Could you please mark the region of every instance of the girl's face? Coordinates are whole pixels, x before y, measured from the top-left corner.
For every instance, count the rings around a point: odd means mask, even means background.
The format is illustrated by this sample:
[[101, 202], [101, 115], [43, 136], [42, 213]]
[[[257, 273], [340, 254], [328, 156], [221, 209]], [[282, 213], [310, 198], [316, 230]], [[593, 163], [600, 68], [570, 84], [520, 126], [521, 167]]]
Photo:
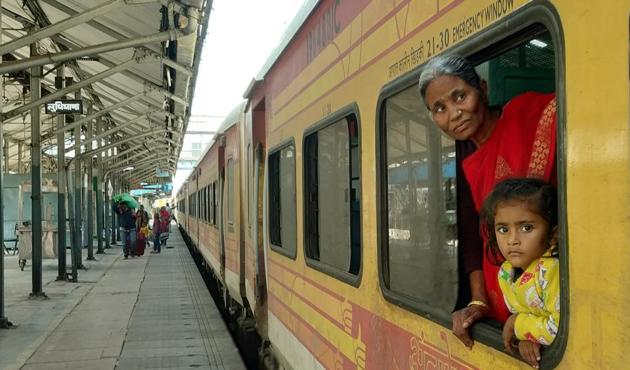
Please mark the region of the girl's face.
[[518, 201], [499, 203], [496, 208], [495, 217], [495, 228], [494, 230], [500, 251], [504, 258], [517, 268], [526, 269], [532, 262], [540, 257], [546, 252], [549, 247], [549, 226], [546, 220], [540, 216], [537, 212], [533, 211], [531, 205], [524, 201]]
[[[444, 133], [456, 140], [467, 140], [473, 138], [480, 130], [486, 120], [488, 110], [485, 101], [484, 94], [470, 85], [460, 78], [455, 76], [443, 75], [430, 82], [426, 90], [425, 97], [425, 102], [431, 114], [433, 120]], [[481, 88], [485, 88], [485, 83]]]

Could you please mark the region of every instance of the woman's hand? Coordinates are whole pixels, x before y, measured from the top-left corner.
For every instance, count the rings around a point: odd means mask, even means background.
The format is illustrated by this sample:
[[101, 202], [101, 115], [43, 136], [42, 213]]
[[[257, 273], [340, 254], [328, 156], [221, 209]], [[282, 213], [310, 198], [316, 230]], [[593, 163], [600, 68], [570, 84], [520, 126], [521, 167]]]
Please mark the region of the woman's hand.
[[535, 368], [539, 368], [540, 354], [540, 344], [537, 342], [533, 342], [524, 340], [519, 342], [518, 346], [519, 352], [522, 358], [530, 365]]
[[453, 312], [452, 316], [453, 322], [453, 326], [452, 331], [468, 348], [472, 348], [474, 342], [469, 333], [469, 328], [476, 322], [488, 316], [489, 312], [489, 308], [486, 306], [477, 304], [473, 304], [460, 310]]
[[514, 329], [515, 327], [515, 321], [518, 314], [512, 314], [507, 320], [504, 325], [502, 335], [503, 342], [506, 352], [513, 354], [513, 340], [515, 333]]

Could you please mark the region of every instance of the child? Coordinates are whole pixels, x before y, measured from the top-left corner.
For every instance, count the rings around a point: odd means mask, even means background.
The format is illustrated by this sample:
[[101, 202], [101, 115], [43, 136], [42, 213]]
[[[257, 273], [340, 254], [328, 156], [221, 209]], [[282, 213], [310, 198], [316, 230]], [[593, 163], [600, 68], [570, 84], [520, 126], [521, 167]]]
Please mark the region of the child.
[[503, 331], [503, 341], [507, 351], [512, 353], [512, 347], [517, 347], [522, 358], [535, 368], [539, 367], [541, 345], [547, 346], [552, 343], [557, 333], [560, 316], [559, 281], [559, 261], [557, 257], [557, 215], [556, 192], [553, 187], [540, 179], [507, 179], [497, 184], [484, 203], [482, 214], [485, 229], [488, 233], [488, 251], [490, 260], [503, 261], [498, 276], [499, 284], [507, 306], [512, 314], [506, 322]]

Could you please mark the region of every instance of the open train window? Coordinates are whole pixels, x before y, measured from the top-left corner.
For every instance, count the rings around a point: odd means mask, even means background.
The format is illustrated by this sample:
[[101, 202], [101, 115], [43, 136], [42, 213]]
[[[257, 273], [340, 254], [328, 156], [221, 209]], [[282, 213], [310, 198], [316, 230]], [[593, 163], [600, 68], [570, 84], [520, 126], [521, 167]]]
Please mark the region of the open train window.
[[[465, 306], [470, 300], [470, 289], [467, 274], [463, 273], [464, 230], [479, 231], [478, 224], [463, 222], [462, 213], [466, 181], [461, 166], [464, 157], [476, 149], [473, 143], [455, 141], [441, 132], [433, 122], [420, 96], [417, 81], [420, 69], [389, 85], [383, 92], [379, 109], [379, 137], [377, 141], [380, 180], [379, 229], [379, 252], [381, 285], [386, 298], [399, 305], [430, 318], [450, 328], [452, 312]], [[526, 26], [508, 39], [497, 29], [459, 48], [458, 53], [466, 56], [474, 64], [480, 77], [488, 82], [488, 102], [492, 109], [498, 109], [517, 96], [529, 91], [545, 93], [554, 92], [562, 78], [556, 75], [564, 73], [556, 68], [563, 65], [555, 60], [562, 55], [559, 31], [553, 34], [541, 25]], [[562, 259], [566, 254], [566, 231], [560, 235], [561, 305], [562, 318], [559, 332], [552, 346], [545, 349], [547, 364], [559, 360], [565, 344], [568, 303], [566, 262]], [[472, 332], [475, 339], [502, 350], [500, 323], [488, 320], [475, 325]], [[559, 199], [563, 199], [563, 169], [557, 168], [558, 178], [554, 172], [550, 181], [558, 184]], [[559, 202], [559, 224], [565, 223], [564, 205]], [[486, 43], [492, 39], [497, 40], [490, 47], [480, 47], [480, 42]], [[556, 141], [561, 145], [561, 132], [559, 128]], [[559, 113], [562, 100], [557, 97]], [[558, 128], [563, 126], [558, 118]], [[567, 230], [561, 224], [559, 230]], [[553, 26], [554, 20], [547, 20]]]
[[272, 249], [291, 258], [295, 258], [296, 254], [296, 191], [295, 180], [296, 176], [295, 169], [295, 147], [292, 142], [271, 151], [268, 162], [269, 174], [269, 181], [268, 185], [269, 191], [269, 205], [268, 209], [269, 221], [269, 236]]
[[304, 163], [305, 217], [304, 221], [305, 237], [305, 251], [308, 264], [345, 281], [357, 283], [361, 262], [360, 202], [361, 198], [360, 185], [359, 126], [355, 107], [350, 107], [339, 112], [316, 126], [304, 138]]

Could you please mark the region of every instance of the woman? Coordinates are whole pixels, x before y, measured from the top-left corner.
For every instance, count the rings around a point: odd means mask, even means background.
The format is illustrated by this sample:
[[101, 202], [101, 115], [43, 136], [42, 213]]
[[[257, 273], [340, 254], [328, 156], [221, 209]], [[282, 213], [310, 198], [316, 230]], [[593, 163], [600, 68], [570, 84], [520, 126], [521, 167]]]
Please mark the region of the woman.
[[159, 210], [156, 210], [153, 215], [153, 234], [154, 240], [153, 249], [151, 252], [152, 254], [157, 253], [161, 253], [161, 247], [160, 234], [162, 230], [161, 229], [161, 219], [160, 215]]
[[469, 279], [471, 300], [467, 306], [453, 313], [453, 332], [468, 348], [474, 344], [468, 332], [473, 323], [484, 318], [492, 318], [504, 322], [509, 315], [498, 284], [497, 275], [500, 262], [487, 257], [482, 240], [479, 236], [479, 208], [496, 183], [505, 178], [518, 177], [534, 177], [555, 183], [555, 149], [556, 115], [554, 94], [525, 93], [514, 98], [500, 110], [491, 109], [488, 105], [487, 84], [479, 77], [474, 68], [467, 60], [457, 56], [440, 56], [429, 61], [423, 70], [419, 80], [420, 93], [433, 120], [442, 131], [458, 142], [458, 172], [463, 174], [466, 180], [461, 183], [458, 211], [463, 268]]
[[144, 206], [140, 205], [135, 217], [136, 219], [136, 226], [137, 234], [135, 250], [135, 255], [139, 256], [143, 255], [146, 245], [146, 235], [149, 219], [148, 213], [144, 210]]

